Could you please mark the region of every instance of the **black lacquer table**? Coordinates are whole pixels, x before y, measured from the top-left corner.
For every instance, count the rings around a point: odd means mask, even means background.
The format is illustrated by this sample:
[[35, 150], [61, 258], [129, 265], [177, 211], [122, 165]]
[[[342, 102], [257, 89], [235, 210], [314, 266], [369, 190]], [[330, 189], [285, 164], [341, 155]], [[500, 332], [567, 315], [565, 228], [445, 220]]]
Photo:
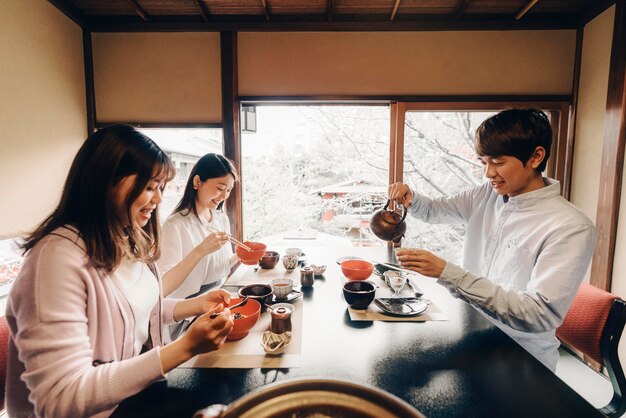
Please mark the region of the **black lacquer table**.
[[[227, 404], [252, 391], [273, 382], [294, 378], [320, 377], [347, 380], [381, 388], [401, 398], [430, 418], [477, 417], [551, 417], [603, 417], [597, 410], [467, 303], [454, 298], [432, 279], [416, 275], [411, 276], [426, 294], [448, 317], [448, 321], [409, 322], [351, 321], [341, 290], [343, 275], [335, 260], [340, 256], [353, 255], [384, 262], [393, 260], [392, 250], [385, 248], [332, 248], [308, 247], [302, 242], [308, 263], [329, 265], [324, 277], [316, 279], [314, 287], [304, 291], [301, 367], [286, 369], [177, 369], [169, 373], [166, 381], [160, 382], [123, 402], [113, 416], [133, 416], [191, 417], [194, 411], [212, 404]], [[297, 282], [300, 274], [296, 271], [287, 275]]]

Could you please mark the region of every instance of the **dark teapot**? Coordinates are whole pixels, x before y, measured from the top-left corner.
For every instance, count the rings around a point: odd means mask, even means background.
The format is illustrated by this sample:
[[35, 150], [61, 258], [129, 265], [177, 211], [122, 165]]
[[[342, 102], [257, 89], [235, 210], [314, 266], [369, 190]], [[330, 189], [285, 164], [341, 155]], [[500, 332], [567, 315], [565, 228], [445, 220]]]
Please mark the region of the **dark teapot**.
[[375, 212], [370, 219], [370, 228], [375, 235], [379, 238], [386, 241], [391, 241], [398, 244], [404, 236], [406, 229], [406, 224], [404, 221], [407, 214], [406, 208], [402, 216], [397, 212], [387, 209], [390, 203], [389, 199], [384, 207], [384, 208]]

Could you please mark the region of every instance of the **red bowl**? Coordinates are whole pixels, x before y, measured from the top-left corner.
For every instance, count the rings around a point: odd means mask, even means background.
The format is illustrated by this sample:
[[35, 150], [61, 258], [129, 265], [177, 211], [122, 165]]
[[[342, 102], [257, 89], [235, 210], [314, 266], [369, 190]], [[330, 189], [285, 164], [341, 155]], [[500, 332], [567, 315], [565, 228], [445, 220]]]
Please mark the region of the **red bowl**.
[[348, 280], [364, 280], [370, 277], [373, 271], [374, 266], [371, 262], [363, 260], [348, 260], [341, 263], [341, 268], [344, 275]]
[[237, 244], [235, 249], [237, 256], [241, 259], [243, 264], [250, 265], [254, 265], [258, 263], [265, 254], [266, 250], [266, 245], [261, 243], [255, 242], [246, 241], [244, 244], [249, 247], [253, 251], [248, 251]]
[[[234, 319], [234, 325], [231, 332], [227, 337], [227, 340], [238, 340], [247, 336], [250, 330], [256, 323], [260, 316], [261, 306], [259, 302], [253, 299], [249, 299], [245, 305], [235, 308], [231, 311], [234, 316], [237, 312], [245, 317], [238, 319]], [[229, 305], [234, 305], [242, 300], [242, 298], [232, 298]]]

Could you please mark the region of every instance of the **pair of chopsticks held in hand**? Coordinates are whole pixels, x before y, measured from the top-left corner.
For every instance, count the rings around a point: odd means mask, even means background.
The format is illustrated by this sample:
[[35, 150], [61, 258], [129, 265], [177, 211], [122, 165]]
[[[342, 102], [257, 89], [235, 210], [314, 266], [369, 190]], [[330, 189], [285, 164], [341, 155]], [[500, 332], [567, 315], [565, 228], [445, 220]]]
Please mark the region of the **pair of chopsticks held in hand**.
[[[244, 306], [248, 301], [249, 297], [245, 296], [241, 301], [231, 306], [227, 306], [223, 308], [225, 309], [227, 307], [228, 309], [232, 309], [237, 307]], [[211, 311], [210, 309], [209, 314], [210, 319], [214, 319], [221, 314], [222, 311]], [[192, 319], [189, 325], [189, 326], [195, 322], [200, 316], [204, 315], [203, 313], [202, 315], [198, 315]]]
[[[252, 251], [252, 249], [240, 241], [234, 238], [229, 234], [229, 239], [231, 242], [247, 251]], [[222, 232], [215, 228], [209, 225], [206, 225], [206, 228], [211, 231], [219, 233]]]

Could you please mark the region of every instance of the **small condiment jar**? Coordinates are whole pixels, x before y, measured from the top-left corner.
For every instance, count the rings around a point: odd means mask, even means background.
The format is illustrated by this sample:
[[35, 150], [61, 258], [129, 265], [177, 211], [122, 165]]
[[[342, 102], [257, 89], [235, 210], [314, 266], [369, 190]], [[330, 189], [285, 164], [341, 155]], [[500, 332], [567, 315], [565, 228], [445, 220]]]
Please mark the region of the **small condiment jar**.
[[284, 303], [279, 303], [269, 307], [269, 311], [271, 315], [270, 331], [276, 334], [280, 334], [292, 330], [291, 315], [294, 310], [294, 306], [290, 304]]
[[301, 286], [304, 288], [313, 286], [314, 282], [314, 272], [310, 267], [306, 267], [300, 270], [301, 274], [300, 279]]

